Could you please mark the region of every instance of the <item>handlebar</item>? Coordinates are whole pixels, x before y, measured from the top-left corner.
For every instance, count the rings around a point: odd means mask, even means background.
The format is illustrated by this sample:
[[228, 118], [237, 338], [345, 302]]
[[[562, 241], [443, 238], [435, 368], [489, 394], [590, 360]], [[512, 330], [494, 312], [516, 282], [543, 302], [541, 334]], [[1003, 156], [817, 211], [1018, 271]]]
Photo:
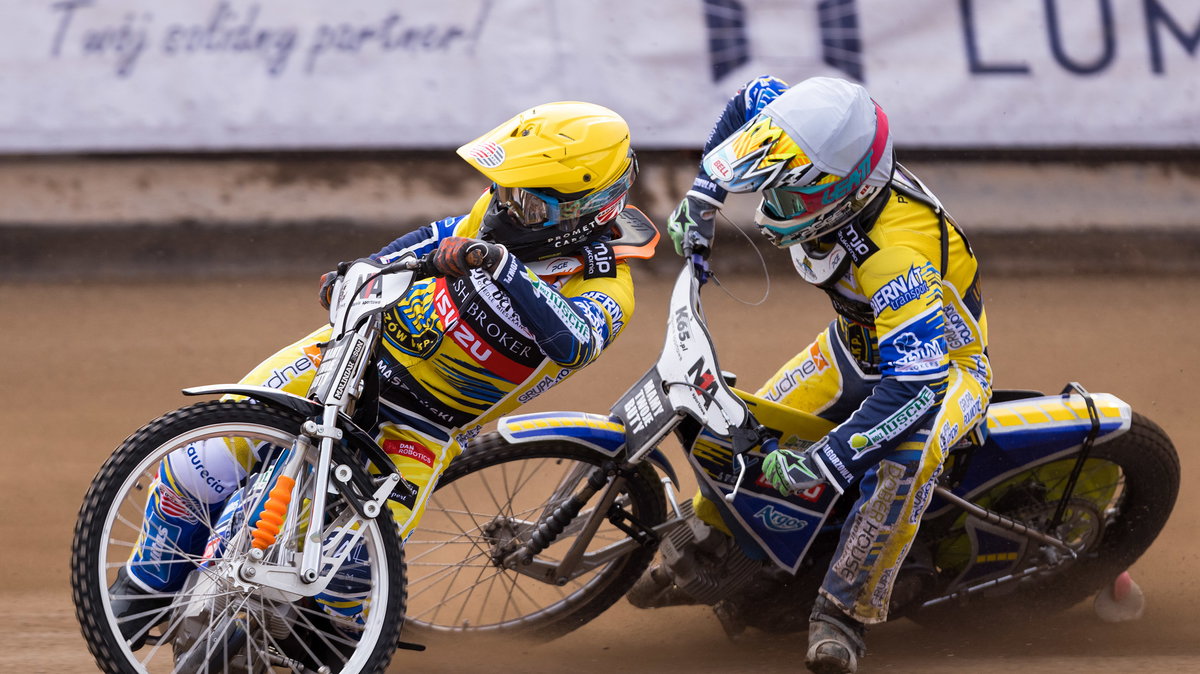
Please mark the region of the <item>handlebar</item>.
[[[428, 262], [432, 252], [420, 258], [413, 258], [405, 257], [388, 264], [379, 269], [378, 274], [386, 274], [409, 270], [417, 271], [419, 276], [431, 276]], [[339, 262], [336, 269], [339, 276], [345, 276], [350, 267], [357, 261], [352, 260]]]
[[419, 258], [403, 258], [386, 265], [381, 271], [381, 273], [393, 273], [401, 271], [416, 271], [418, 276], [424, 277], [433, 275], [429, 260], [431, 253]]

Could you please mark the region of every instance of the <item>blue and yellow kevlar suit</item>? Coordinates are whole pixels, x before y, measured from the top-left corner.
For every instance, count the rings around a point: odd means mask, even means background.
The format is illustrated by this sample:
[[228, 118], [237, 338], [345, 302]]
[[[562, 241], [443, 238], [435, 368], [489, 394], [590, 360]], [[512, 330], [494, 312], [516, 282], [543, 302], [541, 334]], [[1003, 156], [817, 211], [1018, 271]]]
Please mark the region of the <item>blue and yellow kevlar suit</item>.
[[[824, 478], [841, 493], [857, 483], [860, 494], [847, 521], [820, 591], [853, 618], [868, 624], [885, 621], [894, 578], [910, 547], [948, 450], [982, 421], [991, 393], [991, 370], [987, 355], [987, 322], [980, 290], [977, 262], [964, 236], [932, 195], [911, 173], [899, 165], [886, 192], [822, 244], [821, 252], [795, 245], [789, 249], [799, 275], [828, 293], [839, 317], [756, 391], [759, 396], [818, 415], [838, 425], [812, 448]], [[753, 80], [730, 100], [704, 147], [706, 154], [787, 88], [780, 80], [766, 77]], [[701, 172], [692, 188], [722, 203], [726, 193]]]
[[[479, 269], [461, 278], [440, 277], [418, 280], [404, 299], [384, 314], [384, 334], [377, 364], [380, 383], [380, 405], [373, 429], [368, 427], [405, 479], [419, 489], [408, 502], [389, 502], [395, 521], [405, 538], [414, 530], [439, 475], [481, 426], [523, 404], [596, 359], [628, 323], [634, 308], [633, 281], [625, 257], [649, 257], [658, 238], [656, 234], [624, 247], [620, 240], [593, 243], [580, 253], [525, 265], [509, 254], [491, 274]], [[146, 508], [144, 528], [126, 570], [145, 590], [176, 591], [194, 565], [183, 558], [199, 555], [206, 541], [196, 506], [202, 504], [215, 516], [260, 458], [249, 445], [233, 446], [217, 440], [198, 443], [170, 454], [161, 467]], [[266, 386], [305, 396], [316, 371], [322, 341], [329, 339], [329, 327], [318, 330], [274, 354], [242, 379], [243, 384]], [[466, 216], [450, 217], [402, 236], [371, 257], [386, 262], [406, 254], [426, 255], [448, 236], [477, 237], [490, 197], [485, 193]]]

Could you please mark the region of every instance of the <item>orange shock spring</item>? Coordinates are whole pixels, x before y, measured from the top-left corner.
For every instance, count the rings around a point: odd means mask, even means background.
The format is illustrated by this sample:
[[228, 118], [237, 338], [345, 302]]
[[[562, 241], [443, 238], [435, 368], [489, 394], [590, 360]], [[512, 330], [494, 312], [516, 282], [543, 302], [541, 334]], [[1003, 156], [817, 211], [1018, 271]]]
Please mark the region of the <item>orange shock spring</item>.
[[283, 523], [291, 498], [292, 490], [295, 484], [295, 479], [285, 475], [279, 475], [275, 487], [269, 492], [269, 497], [252, 533], [253, 540], [252, 547], [263, 550], [274, 543]]

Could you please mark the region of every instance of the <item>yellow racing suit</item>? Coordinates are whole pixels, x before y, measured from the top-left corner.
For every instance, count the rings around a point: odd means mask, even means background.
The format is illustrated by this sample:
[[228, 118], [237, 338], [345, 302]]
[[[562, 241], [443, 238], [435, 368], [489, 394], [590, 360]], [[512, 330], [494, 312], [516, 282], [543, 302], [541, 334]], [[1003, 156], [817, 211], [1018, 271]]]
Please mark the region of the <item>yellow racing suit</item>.
[[[620, 333], [634, 311], [633, 281], [626, 258], [651, 257], [659, 234], [645, 219], [618, 217], [614, 235], [573, 254], [527, 264], [508, 254], [493, 273], [478, 270], [459, 278], [440, 277], [418, 280], [404, 299], [384, 313], [384, 328], [378, 361], [379, 407], [373, 419], [355, 419], [374, 436], [415, 492], [400, 501], [389, 501], [396, 522], [406, 538], [418, 524], [423, 507], [440, 474], [483, 425], [539, 395], [594, 360]], [[176, 590], [191, 567], [178, 559], [204, 545], [199, 519], [172, 505], [182, 500], [219, 510], [259, 459], [252, 447], [207, 440], [171, 454], [162, 464], [158, 481], [148, 501], [143, 532], [127, 567], [133, 580], [149, 590]], [[243, 378], [241, 383], [281, 389], [304, 397], [319, 363], [320, 343], [330, 338], [327, 326], [276, 352]], [[387, 262], [407, 254], [424, 256], [448, 236], [477, 237], [490, 197], [485, 193], [467, 215], [443, 219], [401, 237], [371, 257]], [[163, 552], [162, 540], [154, 550], [145, 541], [163, 538], [165, 531], [180, 553]]]
[[991, 371], [987, 355], [987, 327], [976, 260], [965, 238], [925, 188], [901, 166], [881, 207], [836, 231], [837, 246], [820, 259], [811, 258], [799, 245], [791, 248], [798, 273], [828, 293], [839, 316], [814, 341], [772, 376], [756, 393], [769, 399], [807, 411], [839, 424], [812, 449], [826, 480], [842, 493], [857, 481], [859, 493], [820, 591], [855, 619], [868, 624], [886, 620], [892, 584], [912, 542], [948, 450], [982, 421], [991, 393]]

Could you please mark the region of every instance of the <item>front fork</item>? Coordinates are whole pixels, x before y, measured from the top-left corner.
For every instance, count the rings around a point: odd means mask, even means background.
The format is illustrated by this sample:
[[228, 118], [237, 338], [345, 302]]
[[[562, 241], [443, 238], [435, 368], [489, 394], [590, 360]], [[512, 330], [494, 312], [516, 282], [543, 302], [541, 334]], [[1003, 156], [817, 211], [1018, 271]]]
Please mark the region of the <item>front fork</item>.
[[[379, 327], [376, 322], [371, 322], [327, 345], [311, 391], [323, 404], [320, 420], [313, 418], [304, 422], [302, 429], [259, 512], [248, 524], [253, 541], [248, 560], [239, 567], [237, 574], [242, 580], [306, 596], [320, 593], [363, 534], [363, 519], [377, 516], [400, 479], [399, 473], [391, 472], [362, 505], [353, 504], [354, 515], [338, 527], [333, 540], [325, 541], [326, 510], [331, 474], [342, 483], [349, 483], [355, 470], [346, 464], [332, 469], [335, 443], [342, 441], [344, 434], [337, 422], [343, 411], [349, 411], [362, 391], [363, 374], [373, 362], [373, 345], [377, 340]], [[312, 484], [306, 541], [301, 550], [298, 567], [291, 567], [283, 558], [283, 547], [276, 542], [281, 530], [289, 534], [283, 540], [297, 540], [301, 519], [294, 511], [289, 518], [298, 485], [304, 476], [314, 441], [318, 443]], [[320, 570], [327, 564], [331, 570], [322, 583]], [[271, 565], [264, 564], [273, 545], [275, 549]], [[331, 558], [325, 558], [325, 548], [335, 551]]]
[[[299, 436], [261, 507], [251, 511], [258, 513], [247, 525], [253, 541], [246, 560], [239, 564], [235, 573], [241, 581], [276, 589], [294, 596], [312, 596], [321, 592], [363, 535], [365, 521], [378, 515], [401, 478], [397, 472], [380, 479], [374, 492], [358, 507], [346, 508], [333, 522], [333, 530], [326, 541], [327, 516], [326, 506], [332, 478], [344, 483], [351, 480], [353, 470], [347, 465], [332, 466], [334, 442], [343, 436], [337, 425], [309, 420], [303, 425], [303, 434]], [[310, 455], [315, 440], [319, 441], [311, 488], [304, 491], [310, 495], [305, 542], [295, 565], [285, 558], [287, 548], [284, 542], [299, 540], [299, 533], [303, 525], [297, 501], [297, 489], [308, 469], [306, 457]], [[328, 405], [322, 422], [337, 418], [338, 409]], [[330, 570], [324, 576], [320, 575], [322, 567]]]

